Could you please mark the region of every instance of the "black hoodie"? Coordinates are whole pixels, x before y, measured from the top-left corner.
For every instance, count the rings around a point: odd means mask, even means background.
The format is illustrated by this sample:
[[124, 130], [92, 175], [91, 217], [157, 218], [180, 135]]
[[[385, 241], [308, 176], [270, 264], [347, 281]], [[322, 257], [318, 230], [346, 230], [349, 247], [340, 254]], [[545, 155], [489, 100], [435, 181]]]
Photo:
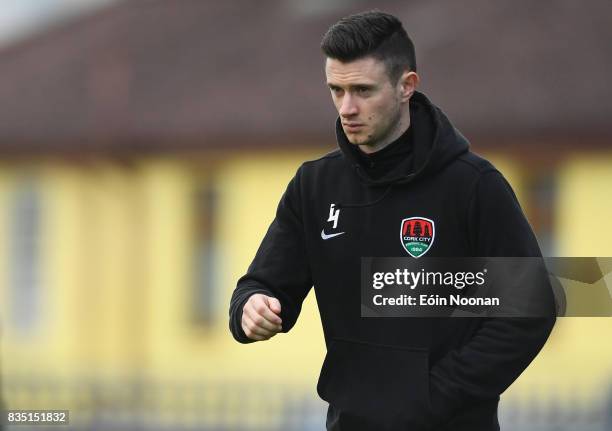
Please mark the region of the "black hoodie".
[[335, 124], [339, 149], [317, 160], [305, 162], [298, 170], [280, 201], [276, 215], [247, 273], [239, 280], [230, 303], [230, 330], [237, 341], [244, 343], [250, 342], [241, 328], [242, 307], [252, 294], [260, 293], [279, 298], [284, 332], [289, 331], [297, 320], [303, 300], [314, 284], [327, 350], [317, 387], [318, 394], [330, 404], [327, 419], [327, 430], [420, 430], [487, 431], [499, 429], [497, 411], [499, 396], [524, 370], [544, 345], [555, 319], [499, 318], [361, 318], [360, 275], [361, 257], [409, 256], [397, 235], [402, 219], [421, 216], [435, 223], [435, 240], [427, 251], [430, 257], [499, 256], [541, 256], [538, 244], [510, 186], [492, 164], [471, 152], [467, 141], [451, 124], [445, 114], [418, 91], [410, 100], [412, 151], [387, 174], [373, 179], [356, 148], [348, 142], [339, 122]]

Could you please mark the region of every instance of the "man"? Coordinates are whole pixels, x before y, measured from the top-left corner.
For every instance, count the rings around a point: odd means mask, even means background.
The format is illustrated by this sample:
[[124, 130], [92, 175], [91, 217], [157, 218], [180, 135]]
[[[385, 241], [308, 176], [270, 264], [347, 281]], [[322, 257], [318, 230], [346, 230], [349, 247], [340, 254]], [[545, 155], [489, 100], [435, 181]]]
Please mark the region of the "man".
[[360, 257], [375, 256], [409, 256], [398, 235], [402, 220], [413, 217], [426, 221], [421, 228], [435, 230], [435, 239], [425, 252], [432, 257], [489, 256], [541, 256], [537, 242], [508, 183], [491, 163], [470, 152], [467, 140], [451, 124], [443, 112], [415, 89], [419, 82], [413, 45], [397, 17], [379, 12], [368, 12], [345, 17], [327, 31], [322, 41], [328, 87], [339, 115], [335, 125], [339, 149], [317, 160], [305, 162], [297, 172], [280, 201], [276, 215], [246, 275], [239, 280], [230, 304], [230, 329], [240, 343], [267, 340], [279, 332], [288, 332], [297, 320], [303, 300], [313, 284], [328, 349], [316, 390], [328, 403], [327, 430], [420, 430], [487, 431], [499, 429], [497, 414], [499, 395], [516, 379], [541, 349], [554, 324], [554, 319], [437, 318], [360, 318]]

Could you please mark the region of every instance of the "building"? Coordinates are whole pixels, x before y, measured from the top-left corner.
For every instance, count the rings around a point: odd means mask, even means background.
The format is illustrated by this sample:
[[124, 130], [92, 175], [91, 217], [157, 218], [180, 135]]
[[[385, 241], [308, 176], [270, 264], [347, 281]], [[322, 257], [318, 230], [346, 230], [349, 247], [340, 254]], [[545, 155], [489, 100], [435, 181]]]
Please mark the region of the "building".
[[[348, 2], [333, 9], [304, 9], [298, 1], [127, 1], [25, 40], [0, 52], [0, 208], [0, 312], [4, 321], [1, 364], [6, 404], [11, 408], [69, 406], [84, 421], [138, 420], [129, 415], [158, 410], [167, 422], [207, 420], [210, 425], [302, 429], [279, 421], [318, 415], [324, 403], [315, 401], [314, 386], [325, 351], [313, 295], [309, 296], [296, 329], [269, 342], [241, 347], [227, 334], [227, 307], [236, 279], [243, 273], [271, 219], [281, 192], [301, 162], [334, 148], [333, 109], [323, 83], [322, 59], [318, 46], [322, 34], [339, 16], [374, 6], [400, 15], [415, 40], [423, 89], [471, 140], [475, 149], [491, 158], [511, 181], [547, 254], [601, 256], [610, 254], [612, 201], [607, 190], [612, 183], [611, 100], [607, 83], [612, 58], [607, 47], [609, 3], [595, 0], [576, 6], [567, 2], [554, 9], [523, 0], [505, 5], [478, 0], [466, 2]], [[599, 406], [610, 386], [612, 348], [603, 341], [612, 327], [608, 319], [562, 319], [541, 355], [506, 395], [518, 408], [537, 400], [545, 411], [550, 400], [579, 400]]]

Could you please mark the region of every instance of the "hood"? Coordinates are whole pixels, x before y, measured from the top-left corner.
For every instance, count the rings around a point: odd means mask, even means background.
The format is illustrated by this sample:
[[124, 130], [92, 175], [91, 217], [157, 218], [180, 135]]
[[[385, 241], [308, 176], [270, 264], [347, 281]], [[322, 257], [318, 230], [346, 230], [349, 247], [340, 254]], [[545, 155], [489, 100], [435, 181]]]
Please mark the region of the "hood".
[[410, 107], [411, 128], [413, 128], [413, 157], [402, 161], [390, 172], [378, 179], [371, 178], [361, 166], [357, 146], [349, 142], [341, 126], [340, 117], [336, 122], [336, 135], [338, 144], [346, 159], [354, 168], [361, 181], [366, 185], [379, 186], [408, 183], [435, 173], [469, 149], [469, 144], [467, 140], [450, 122], [444, 113], [427, 98], [423, 93], [415, 92], [409, 101]]

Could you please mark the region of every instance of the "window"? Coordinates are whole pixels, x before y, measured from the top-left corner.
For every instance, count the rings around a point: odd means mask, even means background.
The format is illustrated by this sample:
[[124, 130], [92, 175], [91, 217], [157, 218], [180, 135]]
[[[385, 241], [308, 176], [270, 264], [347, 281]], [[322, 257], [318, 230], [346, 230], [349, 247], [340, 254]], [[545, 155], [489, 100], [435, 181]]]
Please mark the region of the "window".
[[540, 172], [536, 175], [533, 174], [527, 177], [528, 199], [528, 218], [537, 236], [541, 251], [544, 256], [554, 256], [556, 247], [553, 230], [555, 219], [555, 204], [557, 187], [556, 180], [555, 171], [551, 169], [547, 169]]
[[9, 202], [9, 233], [10, 237], [9, 246], [9, 299], [11, 303], [9, 310], [10, 326], [21, 335], [32, 335], [40, 321], [41, 303], [40, 245], [41, 239], [41, 197], [37, 179], [33, 177], [25, 177], [17, 180]]
[[197, 184], [194, 194], [195, 229], [194, 276], [195, 283], [192, 308], [195, 321], [205, 325], [213, 325], [216, 316], [218, 297], [217, 281], [218, 271], [218, 255], [217, 238], [215, 232], [216, 216], [218, 204], [218, 193], [212, 180], [206, 179]]

